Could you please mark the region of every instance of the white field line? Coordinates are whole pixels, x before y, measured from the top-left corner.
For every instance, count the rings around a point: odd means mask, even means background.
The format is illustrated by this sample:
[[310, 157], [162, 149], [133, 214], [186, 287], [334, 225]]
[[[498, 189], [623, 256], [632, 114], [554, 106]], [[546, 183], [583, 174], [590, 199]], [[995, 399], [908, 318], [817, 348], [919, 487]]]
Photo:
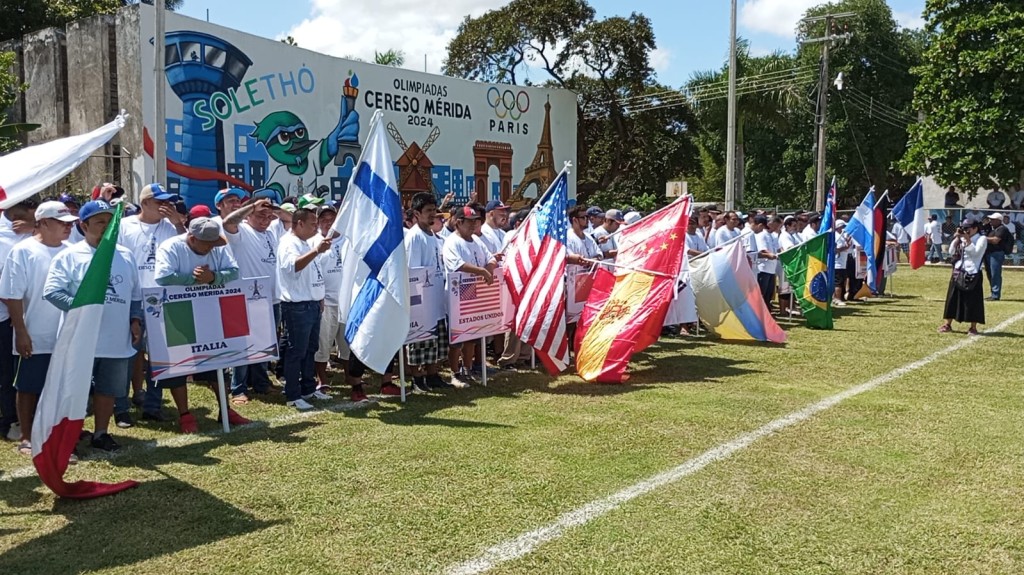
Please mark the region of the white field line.
[[[223, 429], [219, 428], [217, 430], [198, 434], [183, 434], [163, 439], [134, 443], [110, 454], [99, 452], [92, 452], [87, 458], [83, 458], [77, 468], [90, 461], [117, 459], [134, 454], [147, 452], [160, 447], [177, 447], [202, 443], [224, 434]], [[321, 408], [302, 412], [298, 411], [275, 417], [268, 420], [259, 420], [245, 425], [233, 427], [231, 433], [259, 429], [290, 423], [312, 417], [325, 411], [339, 413], [376, 405], [378, 399], [372, 396], [369, 402], [354, 403], [347, 401], [327, 405]], [[26, 466], [8, 472], [0, 472], [0, 482], [18, 479], [36, 475], [35, 466]]]
[[[979, 341], [978, 337], [964, 337], [957, 342], [925, 357], [791, 413], [719, 445], [676, 467], [648, 478], [606, 497], [595, 500], [560, 516], [556, 521], [490, 547], [474, 558], [451, 567], [445, 572], [449, 575], [474, 575], [484, 573], [502, 563], [520, 558], [532, 552], [541, 545], [563, 536], [567, 530], [586, 524], [616, 509], [623, 504], [657, 489], [671, 484], [699, 471], [710, 464], [727, 458], [757, 441], [810, 418], [848, 399], [892, 381]], [[1023, 311], [985, 332], [999, 332], [1024, 318]]]

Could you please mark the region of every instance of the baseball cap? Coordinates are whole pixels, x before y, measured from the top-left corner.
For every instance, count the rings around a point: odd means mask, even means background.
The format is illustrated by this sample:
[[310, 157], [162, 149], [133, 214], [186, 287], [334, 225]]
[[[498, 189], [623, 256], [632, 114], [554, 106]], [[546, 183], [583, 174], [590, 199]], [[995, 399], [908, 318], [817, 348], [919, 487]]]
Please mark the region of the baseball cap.
[[330, 211], [336, 213], [337, 213], [338, 209], [333, 203], [326, 203], [320, 207], [317, 211], [318, 215], [326, 211]]
[[625, 221], [624, 215], [621, 210], [615, 209], [609, 209], [605, 214], [605, 218], [613, 220], [621, 223]]
[[81, 202], [74, 196], [70, 194], [65, 193], [60, 195], [59, 199], [57, 200], [65, 204], [71, 203], [76, 206], [80, 206]]
[[[91, 195], [91, 199], [94, 200], [98, 199], [100, 197], [100, 193], [103, 187], [107, 185], [112, 185], [108, 183], [104, 183], [96, 186], [92, 189]], [[115, 191], [111, 198], [115, 198], [123, 196], [125, 192], [121, 186], [113, 185]]]
[[188, 216], [191, 218], [201, 218], [205, 217], [207, 218], [212, 216], [212, 212], [208, 206], [201, 204], [192, 207], [188, 212]]
[[279, 193], [272, 188], [265, 188], [253, 193], [251, 200], [268, 199], [273, 207], [280, 207], [281, 203], [281, 199]]
[[199, 217], [194, 219], [190, 222], [188, 231], [189, 235], [200, 241], [211, 243], [217, 246], [222, 246], [226, 245], [227, 241], [221, 234], [222, 229], [220, 223], [213, 219], [208, 217]]
[[986, 217], [993, 220], [997, 220], [1001, 221], [1002, 220], [1004, 216], [1000, 213], [998, 211], [987, 216]]
[[220, 204], [227, 196], [235, 196], [243, 200], [248, 199], [248, 193], [242, 189], [236, 188], [227, 188], [217, 192], [214, 198], [214, 204]]
[[586, 210], [586, 214], [588, 217], [601, 216], [603, 217], [605, 213], [600, 207], [595, 206], [591, 206]]
[[792, 215], [788, 215], [783, 219], [784, 224], [788, 224], [797, 220], [796, 216]]
[[844, 228], [847, 226], [847, 222], [844, 220], [840, 219], [836, 221], [835, 226], [838, 230], [840, 228]]
[[79, 210], [79, 219], [84, 222], [93, 216], [102, 213], [113, 214], [115, 210], [110, 204], [101, 200], [96, 200], [85, 203]]
[[509, 207], [501, 202], [500, 200], [491, 200], [486, 204], [485, 208], [485, 212], [490, 212], [494, 210], [508, 209]]
[[469, 205], [464, 205], [455, 212], [456, 218], [462, 220], [477, 220], [481, 219], [480, 215], [474, 208]]
[[291, 203], [285, 203], [280, 206], [281, 210], [290, 213], [294, 213], [297, 209], [295, 205]]
[[147, 185], [141, 190], [139, 198], [140, 203], [147, 199], [154, 199], [158, 201], [163, 201], [176, 202], [180, 197], [176, 194], [171, 193], [162, 188], [162, 186], [158, 183], [154, 183]]
[[757, 224], [768, 225], [768, 217], [762, 214], [758, 214], [753, 216], [753, 223]]
[[35, 219], [38, 221], [44, 219], [55, 219], [67, 223], [77, 221], [79, 218], [73, 215], [64, 203], [60, 201], [47, 201], [42, 203], [35, 209]]
[[637, 211], [632, 211], [624, 215], [624, 220], [626, 224], [632, 224], [640, 220], [642, 217]]
[[975, 219], [971, 217], [966, 217], [962, 222], [960, 227], [978, 227], [978, 223]]
[[298, 198], [297, 205], [300, 208], [309, 208], [310, 206], [314, 207], [322, 205], [325, 201], [325, 199], [320, 197], [315, 196], [312, 194], [306, 194]]
[[821, 215], [817, 212], [811, 212], [807, 214], [807, 218], [809, 222], [818, 221], [822, 220], [821, 219]]

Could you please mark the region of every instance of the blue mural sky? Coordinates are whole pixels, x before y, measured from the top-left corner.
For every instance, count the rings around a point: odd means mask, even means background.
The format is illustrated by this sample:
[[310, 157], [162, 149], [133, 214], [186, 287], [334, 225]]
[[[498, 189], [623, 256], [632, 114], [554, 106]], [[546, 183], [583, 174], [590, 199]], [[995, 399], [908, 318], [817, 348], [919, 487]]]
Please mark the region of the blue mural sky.
[[[481, 14], [504, 4], [503, 0], [418, 0], [415, 11], [408, 11], [408, 0], [313, 0], [282, 2], [278, 0], [186, 0], [181, 13], [264, 37], [280, 38], [291, 34], [302, 47], [341, 57], [350, 56], [372, 61], [374, 50], [401, 49], [407, 56], [405, 67], [437, 73], [441, 67], [446, 45], [465, 16]], [[652, 63], [662, 83], [677, 87], [685, 83], [694, 71], [720, 67], [726, 58], [728, 45], [729, 3], [723, 0], [633, 0], [627, 3], [620, 0], [589, 0], [601, 17], [640, 12], [652, 20], [659, 48], [652, 56]], [[738, 34], [750, 40], [754, 54], [795, 49], [793, 30], [797, 21], [807, 8], [822, 3], [818, 0], [740, 0]], [[898, 22], [904, 26], [921, 27], [924, 0], [887, 0]]]

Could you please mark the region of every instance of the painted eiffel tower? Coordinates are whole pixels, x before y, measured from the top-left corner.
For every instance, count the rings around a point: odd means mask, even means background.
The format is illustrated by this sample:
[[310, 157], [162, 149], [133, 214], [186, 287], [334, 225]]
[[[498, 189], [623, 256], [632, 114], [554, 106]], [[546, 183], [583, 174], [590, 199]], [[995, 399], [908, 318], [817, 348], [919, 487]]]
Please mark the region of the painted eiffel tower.
[[532, 184], [536, 184], [538, 197], [544, 193], [557, 176], [557, 172], [554, 167], [553, 148], [551, 137], [550, 116], [551, 105], [549, 99], [544, 104], [545, 116], [541, 137], [533, 160], [525, 170], [524, 177], [517, 187], [515, 192], [509, 200], [509, 204], [512, 209], [520, 209], [529, 205], [532, 201], [523, 197], [523, 192]]

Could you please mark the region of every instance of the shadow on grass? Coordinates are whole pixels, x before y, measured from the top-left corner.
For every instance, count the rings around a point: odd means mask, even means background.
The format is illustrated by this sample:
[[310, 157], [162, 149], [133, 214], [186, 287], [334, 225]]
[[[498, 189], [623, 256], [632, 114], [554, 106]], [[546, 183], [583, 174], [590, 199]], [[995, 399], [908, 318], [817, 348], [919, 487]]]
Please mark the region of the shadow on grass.
[[88, 501], [57, 500], [52, 510], [54, 514], [63, 515], [68, 523], [56, 531], [29, 540], [7, 550], [0, 557], [0, 573], [53, 575], [74, 574], [92, 572], [130, 565], [267, 528], [275, 523], [261, 521], [204, 491], [165, 474], [166, 478], [143, 483], [138, 487], [116, 495]]

